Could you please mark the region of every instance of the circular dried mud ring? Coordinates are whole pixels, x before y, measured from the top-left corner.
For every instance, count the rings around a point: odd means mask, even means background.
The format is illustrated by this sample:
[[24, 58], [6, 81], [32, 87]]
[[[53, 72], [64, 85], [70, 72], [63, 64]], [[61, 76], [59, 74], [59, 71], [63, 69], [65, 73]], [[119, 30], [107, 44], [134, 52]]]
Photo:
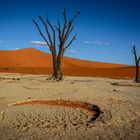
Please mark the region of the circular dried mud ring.
[[98, 118], [100, 114], [100, 112], [101, 112], [99, 107], [96, 105], [91, 104], [86, 102], [80, 101], [72, 101], [68, 100], [56, 99], [32, 99], [34, 100], [29, 99], [31, 100], [26, 100], [9, 104], [9, 106], [15, 106], [26, 105], [30, 105], [41, 104], [48, 105], [61, 106], [73, 108], [75, 109], [78, 108], [84, 109], [91, 113], [92, 113], [92, 117], [89, 121], [91, 122], [96, 120], [96, 118]]

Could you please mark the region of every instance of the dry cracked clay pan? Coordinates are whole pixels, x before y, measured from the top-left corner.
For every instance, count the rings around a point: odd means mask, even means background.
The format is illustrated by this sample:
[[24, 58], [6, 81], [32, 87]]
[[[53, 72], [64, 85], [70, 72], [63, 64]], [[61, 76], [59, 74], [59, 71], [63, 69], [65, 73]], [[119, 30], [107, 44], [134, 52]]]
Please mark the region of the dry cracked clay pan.
[[91, 113], [92, 113], [92, 118], [89, 120], [92, 121], [96, 120], [96, 118], [98, 118], [100, 114], [100, 112], [101, 112], [99, 107], [96, 105], [91, 104], [86, 102], [80, 101], [75, 101], [65, 100], [59, 99], [61, 100], [55, 99], [32, 99], [34, 100], [29, 99], [31, 100], [26, 100], [9, 104], [9, 106], [14, 106], [29, 105], [34, 105], [38, 104], [45, 105], [60, 106], [68, 107], [76, 109], [77, 108], [85, 109], [86, 110]]

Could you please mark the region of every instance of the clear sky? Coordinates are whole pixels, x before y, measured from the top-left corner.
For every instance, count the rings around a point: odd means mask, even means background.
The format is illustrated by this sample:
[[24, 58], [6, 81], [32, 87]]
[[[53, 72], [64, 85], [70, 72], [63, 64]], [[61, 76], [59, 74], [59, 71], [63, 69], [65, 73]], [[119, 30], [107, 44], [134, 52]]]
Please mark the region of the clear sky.
[[41, 46], [33, 44], [32, 42], [37, 41], [43, 41], [38, 32], [35, 26], [32, 21], [32, 17], [40, 23], [37, 17], [39, 15], [45, 18], [46, 15], [48, 14], [50, 21], [55, 25], [58, 18], [62, 19], [62, 12], [65, 7], [70, 18], [76, 11], [80, 10], [81, 13], [76, 22], [75, 32], [78, 31], [77, 38], [65, 54], [67, 56], [81, 59], [85, 59], [95, 61], [99, 61], [116, 63], [129, 64], [134, 64], [133, 54], [131, 52], [131, 47], [135, 44], [137, 48], [137, 52], [140, 56], [140, 0], [0, 0], [0, 50], [11, 50], [31, 47], [39, 49], [43, 51], [49, 52], [49, 49], [45, 46]]

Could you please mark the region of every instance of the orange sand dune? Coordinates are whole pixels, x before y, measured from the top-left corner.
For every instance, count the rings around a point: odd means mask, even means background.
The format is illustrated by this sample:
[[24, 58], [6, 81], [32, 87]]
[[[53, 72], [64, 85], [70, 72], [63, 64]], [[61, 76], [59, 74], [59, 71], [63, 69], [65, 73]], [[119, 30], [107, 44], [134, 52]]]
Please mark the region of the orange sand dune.
[[[0, 72], [17, 72], [22, 73], [41, 74], [51, 74], [52, 72], [52, 59], [50, 54], [40, 51], [36, 49], [30, 48], [25, 48], [27, 49], [15, 50], [1, 50], [0, 53]], [[75, 58], [64, 57], [62, 65], [64, 75], [77, 76], [88, 76], [105, 77], [120, 78], [124, 78], [128, 77], [129, 78], [134, 77], [135, 73], [135, 68], [126, 65], [118, 64], [107, 63], [90, 61], [85, 60], [73, 59]]]

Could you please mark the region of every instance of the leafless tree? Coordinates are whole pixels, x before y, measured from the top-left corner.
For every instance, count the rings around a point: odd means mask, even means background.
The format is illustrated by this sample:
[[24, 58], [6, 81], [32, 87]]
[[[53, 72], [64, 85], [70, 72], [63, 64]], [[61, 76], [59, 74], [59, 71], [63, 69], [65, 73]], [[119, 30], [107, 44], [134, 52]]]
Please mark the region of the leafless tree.
[[[63, 16], [64, 21], [63, 26], [61, 23], [59, 19], [58, 18], [57, 25], [53, 26], [50, 22], [47, 16], [46, 20], [45, 20], [41, 17], [40, 16], [38, 17], [40, 21], [41, 21], [45, 28], [46, 34], [47, 35], [44, 35], [40, 27], [37, 22], [33, 19], [33, 21], [37, 28], [41, 36], [49, 47], [52, 55], [53, 65], [53, 73], [51, 78], [49, 79], [57, 80], [61, 80], [63, 79], [62, 68], [61, 70], [63, 56], [66, 50], [73, 42], [76, 38], [77, 32], [69, 41], [69, 38], [71, 34], [74, 29], [74, 25], [73, 24], [77, 17], [79, 16], [80, 12], [79, 10], [71, 19], [68, 19], [67, 16], [66, 9], [65, 11], [64, 9]], [[57, 46], [57, 41], [59, 42]], [[57, 52], [57, 48], [58, 46], [58, 50]], [[52, 35], [51, 33], [52, 30]], [[57, 35], [56, 33], [57, 31]]]
[[139, 68], [140, 56], [138, 57], [136, 52], [136, 48], [137, 47], [133, 46], [131, 52], [132, 50], [132, 54], [133, 53], [135, 58], [136, 72], [135, 80], [137, 83], [140, 82], [139, 79]]

